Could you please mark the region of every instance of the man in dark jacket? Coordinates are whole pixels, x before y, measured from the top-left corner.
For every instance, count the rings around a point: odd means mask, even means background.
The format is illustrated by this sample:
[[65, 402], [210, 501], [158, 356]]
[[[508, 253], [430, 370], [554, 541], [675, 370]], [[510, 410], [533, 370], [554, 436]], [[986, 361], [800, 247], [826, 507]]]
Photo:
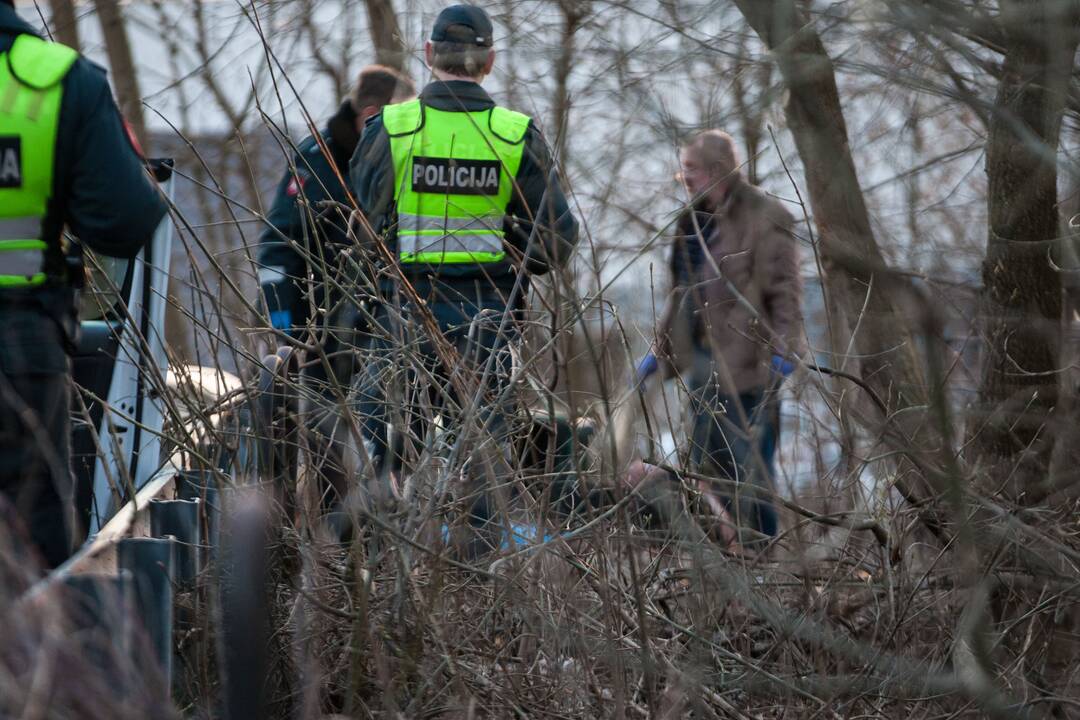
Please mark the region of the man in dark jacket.
[[355, 370], [356, 331], [365, 324], [359, 302], [372, 294], [368, 286], [347, 269], [357, 267], [356, 262], [342, 262], [342, 254], [353, 244], [349, 237], [349, 218], [353, 205], [348, 184], [349, 164], [365, 122], [392, 101], [400, 102], [416, 95], [412, 82], [400, 72], [386, 66], [372, 65], [361, 70], [354, 89], [317, 137], [309, 136], [298, 145], [296, 155], [280, 182], [267, 220], [270, 226], [262, 233], [259, 252], [259, 278], [273, 327], [291, 334], [302, 334], [321, 346], [327, 358], [307, 357], [303, 374], [303, 411], [308, 428], [307, 465], [326, 481], [320, 492], [326, 506], [346, 491], [340, 449], [340, 437], [345, 431], [338, 412]]
[[[380, 288], [386, 302], [371, 344], [372, 355], [357, 393], [358, 409], [376, 462], [384, 456], [387, 421], [400, 431], [410, 426], [418, 449], [425, 438], [415, 421], [437, 405], [447, 427], [476, 434], [471, 445], [493, 456], [474, 464], [499, 463], [507, 428], [502, 398], [510, 373], [509, 344], [516, 331], [513, 313], [522, 307], [530, 276], [564, 266], [577, 242], [578, 229], [541, 133], [529, 117], [497, 106], [480, 85], [495, 64], [491, 19], [478, 7], [458, 4], [440, 12], [424, 51], [435, 80], [425, 87], [415, 102], [389, 106], [368, 122], [352, 162], [352, 179], [359, 203], [376, 236], [370, 251], [381, 265]], [[395, 402], [387, 403], [387, 392], [399, 393]]]
[[66, 350], [71, 346], [76, 325], [75, 288], [81, 284], [81, 268], [70, 262], [74, 245], [61, 234], [65, 226], [87, 247], [99, 254], [121, 258], [133, 258], [152, 235], [167, 210], [131, 141], [112, 96], [104, 70], [64, 46], [43, 40], [15, 12], [12, 1], [0, 2], [0, 185], [0, 492], [13, 502], [47, 564], [54, 567], [68, 557], [86, 530], [75, 516], [70, 456], [70, 362]]

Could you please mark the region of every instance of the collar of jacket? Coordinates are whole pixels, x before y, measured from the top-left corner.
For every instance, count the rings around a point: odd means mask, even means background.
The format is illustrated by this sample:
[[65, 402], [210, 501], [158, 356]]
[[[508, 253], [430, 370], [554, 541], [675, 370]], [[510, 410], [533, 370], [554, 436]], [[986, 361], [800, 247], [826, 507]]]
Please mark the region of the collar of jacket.
[[737, 210], [743, 196], [745, 187], [741, 174], [737, 174], [733, 179], [723, 199], [711, 213], [720, 217], [732, 215]]
[[469, 81], [451, 80], [453, 81], [435, 81], [428, 84], [421, 92], [420, 98], [423, 103], [438, 110], [455, 111], [471, 111], [484, 110], [494, 107], [495, 103], [488, 93], [477, 83]]
[[17, 13], [13, 7], [5, 3], [0, 3], [0, 34], [7, 34], [11, 35], [26, 34], [38, 35], [34, 28], [21, 18]]
[[349, 162], [361, 136], [356, 129], [356, 114], [353, 110], [350, 102], [346, 100], [328, 122], [327, 127], [327, 133], [332, 143], [332, 153], [339, 171], [343, 173], [348, 172]]
[[713, 217], [726, 217], [732, 215], [737, 211], [742, 199], [746, 185], [740, 174], [734, 178], [723, 199], [715, 208], [709, 208], [701, 199], [691, 207], [687, 207], [679, 219], [678, 230], [680, 234], [688, 236], [694, 235], [700, 230], [705, 230], [705, 238], [707, 242], [712, 233], [707, 230], [707, 226]]

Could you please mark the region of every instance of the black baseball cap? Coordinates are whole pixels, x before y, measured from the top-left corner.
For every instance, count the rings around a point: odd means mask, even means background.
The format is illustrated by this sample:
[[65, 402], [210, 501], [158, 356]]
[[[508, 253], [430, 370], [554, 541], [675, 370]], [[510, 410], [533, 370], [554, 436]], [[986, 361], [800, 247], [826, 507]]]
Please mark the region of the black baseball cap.
[[487, 13], [479, 7], [465, 4], [448, 6], [439, 13], [432, 29], [430, 40], [434, 42], [450, 42], [487, 47], [493, 47], [493, 25]]

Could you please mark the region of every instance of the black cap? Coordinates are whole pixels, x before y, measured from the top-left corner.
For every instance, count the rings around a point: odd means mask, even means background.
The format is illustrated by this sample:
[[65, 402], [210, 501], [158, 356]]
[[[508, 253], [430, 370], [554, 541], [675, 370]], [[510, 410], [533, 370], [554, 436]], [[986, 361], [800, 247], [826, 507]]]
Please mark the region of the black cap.
[[493, 25], [485, 10], [472, 5], [460, 4], [448, 7], [441, 11], [436, 19], [429, 39], [434, 42], [450, 42], [487, 47], [493, 47]]

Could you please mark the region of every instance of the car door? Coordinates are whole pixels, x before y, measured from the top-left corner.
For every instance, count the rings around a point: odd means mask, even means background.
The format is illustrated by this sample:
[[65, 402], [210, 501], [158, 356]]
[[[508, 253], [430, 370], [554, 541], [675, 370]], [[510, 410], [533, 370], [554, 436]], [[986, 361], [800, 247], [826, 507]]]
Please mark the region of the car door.
[[[173, 228], [171, 216], [167, 215], [133, 261], [87, 256], [88, 284], [80, 309], [81, 336], [73, 361], [73, 463], [77, 486], [77, 505], [88, 526], [90, 537], [161, 467], [160, 438], [163, 417], [160, 399], [167, 373], [164, 328]], [[172, 160], [152, 160], [150, 165], [167, 198], [173, 199]]]

